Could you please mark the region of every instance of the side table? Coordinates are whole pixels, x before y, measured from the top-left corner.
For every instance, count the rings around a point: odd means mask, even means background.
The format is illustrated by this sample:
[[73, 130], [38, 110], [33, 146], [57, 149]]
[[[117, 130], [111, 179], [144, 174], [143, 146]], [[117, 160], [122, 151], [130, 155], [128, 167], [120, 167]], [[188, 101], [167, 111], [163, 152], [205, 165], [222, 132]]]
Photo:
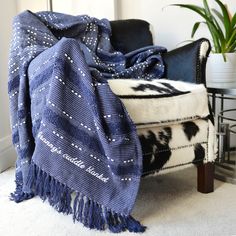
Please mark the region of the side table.
[[[212, 98], [212, 109], [215, 116], [218, 138], [218, 156], [216, 161], [215, 176], [217, 179], [235, 184], [236, 184], [236, 152], [235, 143], [233, 147], [230, 142], [233, 135], [236, 140], [236, 82], [228, 83], [221, 83], [207, 82], [207, 90], [209, 94]], [[226, 100], [231, 100], [235, 104], [230, 108], [225, 109], [225, 104]], [[216, 104], [217, 99], [220, 103], [219, 105], [219, 109], [217, 109]]]

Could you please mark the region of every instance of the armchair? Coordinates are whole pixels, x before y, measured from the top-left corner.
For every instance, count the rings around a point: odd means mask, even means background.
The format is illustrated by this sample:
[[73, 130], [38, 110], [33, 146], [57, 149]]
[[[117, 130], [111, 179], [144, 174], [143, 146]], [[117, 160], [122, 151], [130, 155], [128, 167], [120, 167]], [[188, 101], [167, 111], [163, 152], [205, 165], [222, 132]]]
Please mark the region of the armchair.
[[[77, 17], [58, 13], [44, 12], [34, 13], [26, 11], [14, 18], [14, 35], [10, 52], [9, 81], [8, 85], [11, 111], [12, 131], [12, 138], [18, 157], [16, 164], [16, 190], [11, 195], [11, 199], [19, 203], [36, 195], [49, 202], [57, 211], [73, 215], [73, 219], [83, 223], [87, 227], [102, 230], [108, 228], [113, 232], [120, 232], [127, 229], [131, 232], [142, 232], [146, 229], [130, 215], [139, 187], [140, 177], [159, 171], [163, 172], [193, 164], [198, 165], [198, 191], [206, 193], [213, 191], [213, 164], [215, 157], [215, 143], [214, 126], [211, 117], [205, 84], [205, 66], [210, 47], [208, 40], [202, 39], [181, 48], [168, 52], [163, 48], [149, 46], [153, 43], [148, 23], [140, 20], [115, 21], [111, 23], [112, 37], [110, 39], [110, 25], [106, 19], [100, 20], [84, 15]], [[166, 78], [156, 79], [157, 75], [161, 75], [166, 66]], [[112, 46], [117, 50], [125, 53], [133, 51], [131, 54], [123, 54], [113, 50]], [[145, 46], [149, 47], [135, 51], [134, 50]], [[73, 192], [76, 198], [71, 198]], [[128, 56], [132, 60], [125, 60]]]
[[[213, 191], [214, 165], [216, 146], [213, 122], [213, 117], [208, 104], [206, 90], [201, 84], [205, 85], [205, 68], [208, 55], [210, 51], [210, 42], [206, 39], [202, 38], [194, 42], [163, 54], [163, 58], [166, 69], [164, 77], [168, 80], [151, 81], [123, 80], [111, 80], [109, 83], [114, 93], [120, 97], [131, 117], [136, 125], [143, 152], [143, 176], [153, 173], [160, 172], [164, 172], [185, 167], [191, 164], [196, 164], [198, 173], [197, 182], [197, 188], [199, 192], [208, 193]], [[132, 19], [128, 20], [111, 21], [112, 32], [111, 43], [116, 50], [126, 53], [144, 46], [149, 46], [153, 44], [152, 35], [149, 29], [149, 23], [142, 20]], [[170, 88], [175, 87], [176, 91], [172, 90], [171, 95], [164, 94], [159, 94], [156, 88], [164, 85]], [[187, 89], [191, 93], [179, 94], [178, 91], [184, 88], [185, 84]]]

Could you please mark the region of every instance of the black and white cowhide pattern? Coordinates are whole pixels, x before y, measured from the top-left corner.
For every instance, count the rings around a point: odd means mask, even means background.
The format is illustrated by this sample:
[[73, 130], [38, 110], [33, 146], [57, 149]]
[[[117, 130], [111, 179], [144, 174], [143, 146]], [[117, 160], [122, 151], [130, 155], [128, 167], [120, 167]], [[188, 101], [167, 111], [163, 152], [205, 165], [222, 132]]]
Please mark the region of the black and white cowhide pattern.
[[184, 122], [182, 123], [183, 129], [183, 130], [188, 140], [190, 141], [194, 135], [195, 136], [199, 131], [199, 127], [192, 121], [186, 121], [188, 122]]
[[141, 144], [143, 153], [143, 173], [146, 174], [162, 170], [166, 172], [174, 167], [180, 168], [192, 163], [214, 161], [215, 157], [215, 143], [214, 127], [210, 121], [205, 118], [209, 116], [208, 98], [206, 89], [203, 84], [196, 84], [170, 80], [166, 79], [154, 79], [150, 81], [138, 79], [113, 79], [108, 81], [111, 90], [120, 98], [134, 123], [135, 123]]
[[171, 155], [171, 151], [169, 146], [169, 142], [172, 137], [172, 132], [170, 127], [167, 127], [155, 133], [150, 130], [149, 129], [147, 135], [140, 135], [139, 138], [141, 143], [143, 155], [144, 156], [143, 161], [143, 171], [144, 173], [151, 170], [158, 170], [162, 168], [167, 162], [169, 159]]
[[[208, 122], [205, 118], [201, 120], [184, 122], [178, 125], [169, 126], [161, 127], [143, 128], [138, 131], [140, 142], [142, 147], [143, 157], [143, 174], [146, 175], [150, 173], [156, 172], [162, 169], [176, 167], [183, 165], [192, 163], [195, 164], [202, 162], [208, 154], [206, 153], [208, 137]], [[181, 156], [183, 152], [187, 156]]]
[[[190, 93], [190, 91], [182, 91], [176, 88], [172, 85], [170, 83], [162, 82], [158, 81], [160, 82], [155, 84], [153, 83], [142, 83], [142, 82], [137, 85], [133, 87], [131, 87], [135, 92], [139, 91], [144, 92], [149, 91], [147, 90], [158, 92], [154, 95], [147, 95], [145, 96], [150, 96], [158, 98], [159, 97], [168, 97], [182, 95], [188, 93]], [[131, 98], [140, 97], [140, 95], [137, 95], [137, 97], [134, 93], [134, 95], [124, 95], [120, 97], [123, 98]]]
[[110, 87], [115, 94], [121, 99], [131, 118], [136, 125], [150, 125], [155, 124], [160, 125], [168, 125], [194, 119], [206, 117], [209, 115], [207, 92], [203, 84], [193, 84], [180, 81], [173, 81], [165, 79], [157, 79], [152, 81], [132, 79], [116, 79], [108, 81]]

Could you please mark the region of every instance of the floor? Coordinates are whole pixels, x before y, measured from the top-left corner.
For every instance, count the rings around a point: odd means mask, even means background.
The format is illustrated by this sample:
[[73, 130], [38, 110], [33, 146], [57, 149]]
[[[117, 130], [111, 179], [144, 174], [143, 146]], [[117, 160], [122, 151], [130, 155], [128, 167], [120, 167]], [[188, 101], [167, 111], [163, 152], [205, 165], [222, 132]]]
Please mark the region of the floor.
[[[197, 192], [196, 187], [196, 170], [194, 166], [183, 170], [153, 177], [144, 178], [141, 183], [140, 189], [133, 213], [133, 216], [140, 220], [148, 228], [143, 236], [199, 236], [229, 236], [236, 235], [236, 186], [215, 180], [215, 189], [214, 193], [208, 194], [202, 194]], [[103, 232], [88, 229], [84, 227], [79, 223], [73, 223], [71, 216], [59, 214], [46, 203], [43, 203], [40, 199], [36, 197], [30, 200], [17, 204], [8, 200], [8, 195], [14, 188], [14, 168], [0, 174], [0, 236], [11, 236], [15, 235], [22, 236], [87, 236], [114, 235], [107, 231]], [[138, 235], [131, 233], [125, 232], [120, 234], [121, 236]]]

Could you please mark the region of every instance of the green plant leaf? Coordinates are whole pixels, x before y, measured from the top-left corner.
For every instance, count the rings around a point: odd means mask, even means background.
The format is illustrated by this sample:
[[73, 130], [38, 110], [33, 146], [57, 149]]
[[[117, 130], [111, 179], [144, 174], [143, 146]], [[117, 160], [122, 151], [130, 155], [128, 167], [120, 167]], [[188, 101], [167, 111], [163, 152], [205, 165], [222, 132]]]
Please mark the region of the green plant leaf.
[[[207, 0], [203, 0], [203, 2], [205, 10], [207, 17], [211, 20], [208, 22], [206, 22], [213, 38], [214, 45], [215, 45], [217, 53], [218, 52], [222, 52], [220, 51], [224, 50], [226, 42], [223, 31], [222, 31], [220, 26], [217, 21], [217, 20], [212, 13], [207, 2]], [[218, 39], [212, 34], [216, 34], [216, 32], [217, 30], [218, 34]], [[210, 24], [211, 21], [214, 24]], [[216, 27], [216, 31], [215, 31], [214, 27], [215, 29]]]
[[216, 9], [212, 9], [212, 10], [217, 16], [221, 21], [224, 25], [224, 18], [222, 14], [217, 10]]
[[197, 5], [187, 4], [171, 4], [171, 6], [176, 6], [184, 8], [189, 9], [197, 13], [205, 19], [212, 37], [216, 53], [221, 51], [221, 49], [219, 41], [219, 40], [223, 41], [222, 36], [217, 29], [217, 28], [212, 20], [207, 16], [206, 11], [203, 7], [195, 6]]
[[231, 25], [234, 29], [234, 27], [236, 23], [236, 13], [235, 13], [232, 18], [231, 21]]
[[[205, 21], [200, 23], [196, 22], [193, 27], [191, 37], [193, 37], [198, 29], [201, 23], [203, 23], [205, 23], [207, 26], [211, 35], [213, 42], [213, 46], [214, 44], [213, 50], [217, 53], [223, 53], [230, 49], [232, 44], [236, 38], [236, 36], [234, 32], [236, 30], [234, 26], [236, 25], [236, 13], [233, 17], [231, 22], [230, 15], [226, 6], [219, 0], [215, 0], [216, 2], [219, 6], [221, 11], [218, 11], [214, 9], [210, 9], [208, 4], [208, 0], [202, 0], [203, 2], [203, 7], [191, 4], [171, 4], [171, 6], [176, 6], [188, 9], [200, 15]], [[223, 28], [222, 26], [220, 23], [223, 23]], [[221, 22], [218, 21], [220, 20]]]
[[224, 18], [223, 25], [224, 23], [225, 32], [226, 36], [226, 40], [228, 40], [229, 39], [231, 34], [232, 34], [232, 30], [231, 23], [228, 11], [224, 4], [220, 1], [219, 0], [215, 0], [220, 7]]
[[212, 15], [210, 9], [206, 0], [203, 0], [204, 7], [206, 15], [211, 19], [212, 19]]
[[196, 22], [193, 27], [192, 29], [191, 38], [193, 38], [196, 32], [199, 27], [200, 24], [204, 22]]
[[224, 52], [222, 53], [224, 61], [225, 63], [226, 61], [226, 56]]
[[[224, 51], [224, 50], [226, 43], [227, 42], [223, 32], [220, 26], [215, 18], [213, 18], [213, 21], [217, 31], [217, 33], [215, 33], [215, 29], [210, 25], [208, 25], [208, 27], [211, 33], [213, 39], [217, 40], [218, 41], [217, 45], [218, 47], [216, 49], [218, 53], [219, 51], [219, 53], [223, 51]], [[215, 36], [215, 34], [217, 35], [218, 33], [218, 36]], [[216, 43], [213, 44], [216, 46]]]
[[225, 41], [224, 37], [219, 31], [212, 23], [206, 22], [206, 23], [208, 26], [209, 30], [211, 34], [215, 49], [216, 54], [217, 53], [220, 53], [222, 50], [222, 46], [225, 47]]
[[229, 46], [231, 47], [227, 48], [227, 52], [235, 52], [236, 50], [236, 40]]
[[232, 34], [231, 35], [231, 36], [226, 45], [226, 48], [227, 52], [233, 52], [230, 50], [235, 50], [232, 46], [232, 44], [233, 46], [236, 40], [236, 30], [234, 27], [234, 30]]

